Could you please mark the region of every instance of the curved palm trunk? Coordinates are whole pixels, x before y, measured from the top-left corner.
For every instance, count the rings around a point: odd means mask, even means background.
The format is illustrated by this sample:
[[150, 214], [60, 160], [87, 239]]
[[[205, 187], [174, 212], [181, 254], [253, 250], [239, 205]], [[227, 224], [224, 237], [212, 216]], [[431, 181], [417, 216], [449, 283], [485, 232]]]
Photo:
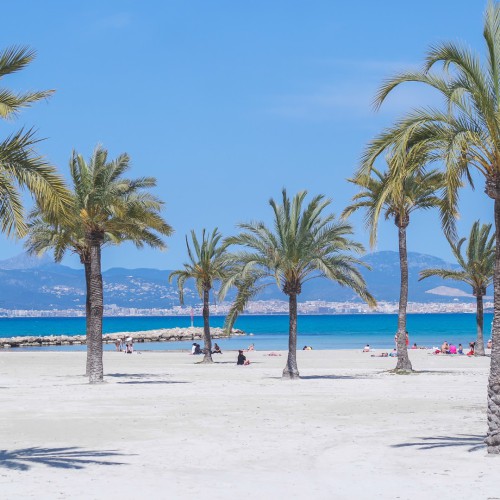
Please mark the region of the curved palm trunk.
[[101, 269], [101, 240], [97, 237], [90, 237], [90, 283], [88, 328], [89, 334], [89, 380], [90, 384], [103, 382], [103, 357], [102, 334], [103, 302], [103, 285]]
[[479, 293], [476, 297], [477, 308], [476, 313], [477, 337], [475, 345], [475, 355], [481, 356], [485, 355], [484, 345], [483, 328], [484, 319], [483, 306], [483, 296]]
[[488, 432], [485, 441], [487, 445], [487, 450], [489, 454], [500, 454], [500, 187], [495, 184], [494, 189], [495, 198], [494, 203], [495, 225], [496, 253], [495, 256], [495, 269], [493, 281], [494, 291], [494, 315], [492, 333], [492, 346], [489, 378], [488, 383], [487, 408]]
[[408, 356], [408, 351], [406, 343], [406, 322], [408, 295], [408, 262], [407, 255], [406, 232], [406, 227], [398, 226], [399, 253], [400, 261], [400, 271], [401, 277], [398, 319], [397, 342], [397, 360], [396, 371], [404, 371], [402, 372], [412, 371], [412, 366]]
[[84, 262], [84, 266], [86, 286], [86, 343], [87, 347], [86, 370], [86, 376], [90, 376], [90, 361], [91, 357], [90, 352], [90, 330], [89, 326], [90, 310], [90, 262]]
[[282, 378], [293, 379], [299, 378], [299, 372], [297, 366], [296, 354], [297, 346], [297, 294], [293, 292], [289, 294], [289, 343], [287, 363], [283, 371]]
[[204, 349], [205, 353], [202, 363], [213, 363], [212, 354], [211, 356], [212, 348], [211, 337], [209, 319], [209, 290], [204, 288], [203, 293], [203, 312], [204, 330], [203, 334], [204, 338]]

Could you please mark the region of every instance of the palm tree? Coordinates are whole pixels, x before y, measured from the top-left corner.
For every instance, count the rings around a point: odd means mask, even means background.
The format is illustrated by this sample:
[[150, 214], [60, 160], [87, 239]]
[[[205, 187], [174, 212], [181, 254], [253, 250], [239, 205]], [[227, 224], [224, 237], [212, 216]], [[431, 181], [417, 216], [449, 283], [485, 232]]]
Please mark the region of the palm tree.
[[101, 267], [101, 249], [105, 243], [116, 244], [131, 240], [139, 249], [146, 245], [155, 248], [164, 249], [165, 245], [159, 235], [168, 236], [172, 233], [172, 229], [163, 219], [160, 214], [163, 203], [145, 190], [156, 185], [155, 179], [148, 177], [132, 180], [127, 179], [122, 176], [129, 168], [129, 156], [123, 153], [116, 160], [108, 161], [108, 152], [98, 145], [88, 163], [74, 151], [70, 160], [70, 171], [73, 184], [71, 211], [72, 217], [59, 220], [55, 214], [48, 214], [40, 210], [40, 214], [32, 220], [32, 231], [28, 246], [30, 250], [40, 253], [50, 248], [54, 249], [56, 260], [60, 260], [66, 250], [70, 249], [79, 255], [84, 266], [87, 286], [87, 301], [88, 371], [90, 383], [97, 383], [103, 381], [102, 344], [103, 290]]
[[221, 282], [226, 278], [228, 268], [228, 264], [226, 252], [226, 246], [221, 241], [222, 237], [216, 227], [211, 234], [207, 236], [205, 228], [202, 232], [201, 245], [193, 229], [191, 232], [192, 248], [186, 235], [186, 244], [189, 260], [189, 262], [184, 264], [184, 269], [173, 271], [168, 278], [170, 283], [176, 278], [179, 292], [179, 298], [182, 305], [184, 302], [184, 288], [185, 282], [189, 279], [194, 279], [199, 296], [203, 301], [204, 341], [204, 356], [203, 363], [213, 363], [209, 315], [209, 302], [210, 292], [213, 288], [214, 282], [218, 281]]
[[[72, 201], [68, 215], [43, 213], [39, 208], [32, 210], [29, 217], [28, 230], [28, 237], [25, 246], [29, 254], [41, 255], [53, 249], [55, 262], [61, 262], [65, 254], [69, 251], [78, 255], [81, 263], [84, 267], [86, 290], [86, 319], [90, 314], [90, 249], [86, 243], [82, 225], [79, 222], [78, 206], [75, 194], [72, 192]], [[87, 348], [86, 376], [90, 374], [90, 350]], [[86, 322], [87, 347], [89, 346], [90, 335], [88, 322]]]
[[291, 201], [283, 189], [281, 205], [272, 198], [269, 202], [273, 210], [273, 229], [269, 229], [263, 222], [240, 224], [241, 233], [226, 240], [227, 244], [240, 246], [244, 248], [232, 255], [230, 275], [221, 288], [221, 298], [233, 284], [237, 289], [237, 296], [226, 319], [226, 329], [231, 328], [240, 312], [244, 309], [249, 300], [261, 290], [274, 282], [289, 298], [289, 346], [287, 363], [283, 371], [283, 378], [295, 379], [299, 377], [296, 358], [297, 336], [297, 298], [301, 291], [304, 283], [316, 278], [325, 277], [352, 289], [370, 305], [375, 305], [375, 301], [366, 288], [366, 284], [357, 267], [366, 264], [346, 253], [353, 251], [359, 253], [363, 251], [362, 245], [348, 238], [352, 233], [352, 227], [347, 223], [336, 221], [333, 214], [323, 215], [330, 202], [321, 195], [315, 196], [305, 208], [303, 204], [307, 191], [298, 192]]
[[494, 271], [495, 255], [495, 235], [490, 236], [491, 224], [480, 226], [477, 220], [473, 225], [470, 233], [468, 245], [464, 256], [461, 251], [466, 238], [462, 238], [455, 244], [452, 240], [448, 240], [453, 253], [461, 269], [456, 271], [447, 269], [427, 269], [420, 272], [421, 280], [433, 276], [465, 282], [471, 286], [473, 294], [476, 298], [477, 309], [476, 313], [477, 339], [475, 345], [475, 354], [485, 356], [483, 333], [483, 300], [487, 287], [492, 283]]
[[[495, 238], [496, 242], [495, 271], [493, 280], [494, 294], [494, 315], [492, 333], [493, 342], [488, 387], [488, 433], [486, 441], [489, 454], [500, 454], [500, 160], [500, 115], [498, 111], [500, 100], [500, 4], [490, 0], [486, 9], [483, 35], [487, 57], [483, 59], [469, 48], [456, 43], [445, 42], [432, 46], [428, 52], [423, 70], [401, 73], [385, 81], [378, 94], [375, 105], [380, 106], [393, 89], [406, 82], [420, 82], [433, 89], [443, 98], [444, 110], [429, 108], [417, 109], [387, 130], [371, 148], [368, 154], [372, 159], [378, 156], [388, 142], [401, 141], [418, 141], [434, 148], [444, 161], [447, 187], [445, 199], [449, 207], [456, 207], [458, 200], [458, 191], [464, 178], [472, 184], [471, 169], [475, 170], [484, 176], [486, 193], [494, 202]], [[444, 220], [446, 230], [454, 237], [453, 226]], [[444, 70], [435, 69], [440, 64]]]
[[[38, 141], [35, 137], [33, 130], [20, 130], [0, 142], [0, 230], [8, 236], [19, 238], [25, 237], [27, 231], [22, 200], [19, 190], [25, 188], [33, 195], [38, 204], [48, 211], [64, 211], [69, 197], [64, 183], [54, 167], [49, 165], [35, 150], [35, 146]], [[29, 107], [32, 103], [48, 97], [52, 94], [53, 90], [19, 93], [15, 93], [3, 88], [0, 92], [0, 118], [9, 119], [15, 117], [22, 108]], [[10, 47], [0, 52], [0, 79], [23, 69], [31, 63], [35, 56], [34, 51], [26, 47]]]
[[[408, 288], [407, 228], [410, 222], [410, 216], [415, 210], [428, 209], [439, 206], [441, 202], [436, 194], [443, 186], [443, 175], [434, 170], [427, 172], [416, 169], [425, 165], [427, 158], [425, 152], [414, 150], [408, 150], [404, 157], [394, 153], [388, 157], [389, 171], [382, 173], [373, 167], [371, 176], [360, 174], [349, 181], [363, 189], [353, 199], [354, 203], [346, 208], [343, 213], [344, 218], [350, 215], [355, 211], [361, 209], [366, 209], [366, 224], [370, 231], [370, 241], [372, 248], [375, 244], [380, 213], [384, 211], [385, 219], [392, 219], [398, 229], [399, 254], [400, 262], [400, 289], [397, 336], [397, 359], [396, 372], [403, 372], [412, 371], [412, 366], [408, 356], [408, 350], [406, 345]], [[397, 166], [398, 162], [404, 162], [412, 172], [404, 176], [397, 174]]]

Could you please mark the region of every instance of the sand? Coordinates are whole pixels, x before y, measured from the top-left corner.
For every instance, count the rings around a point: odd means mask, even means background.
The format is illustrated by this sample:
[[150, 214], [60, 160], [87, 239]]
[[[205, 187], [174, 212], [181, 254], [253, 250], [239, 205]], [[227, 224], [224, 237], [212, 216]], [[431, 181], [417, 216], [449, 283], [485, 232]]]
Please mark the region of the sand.
[[359, 351], [300, 351], [297, 357], [302, 380], [285, 382], [279, 378], [287, 355], [272, 358], [259, 351], [247, 355], [253, 363], [247, 367], [235, 366], [236, 352], [216, 356], [216, 365], [198, 365], [199, 358], [183, 353], [145, 352], [137, 355], [105, 352], [105, 384], [90, 386], [82, 374], [86, 356], [84, 352], [4, 352], [0, 352], [0, 498], [101, 499], [267, 498], [328, 499], [441, 499], [500, 498], [500, 457], [487, 457], [482, 441], [486, 428], [485, 404], [489, 359], [432, 355], [422, 350], [409, 353], [418, 374], [402, 376], [387, 372], [396, 365], [394, 359], [376, 358]]

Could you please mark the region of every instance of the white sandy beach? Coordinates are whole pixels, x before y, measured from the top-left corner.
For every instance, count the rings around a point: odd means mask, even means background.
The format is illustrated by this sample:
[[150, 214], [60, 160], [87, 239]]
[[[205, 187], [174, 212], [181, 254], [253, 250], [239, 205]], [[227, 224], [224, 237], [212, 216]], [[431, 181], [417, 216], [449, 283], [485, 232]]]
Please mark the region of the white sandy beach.
[[255, 498], [342, 499], [487, 499], [500, 498], [498, 478], [500, 458], [487, 457], [481, 442], [486, 429], [485, 403], [489, 359], [430, 355], [427, 350], [409, 352], [418, 374], [404, 376], [388, 373], [396, 361], [353, 351], [299, 351], [298, 359], [301, 381], [282, 381], [280, 377], [287, 353], [272, 358], [261, 352], [249, 353], [250, 367], [235, 366], [236, 352], [216, 356], [217, 365], [196, 365], [200, 359], [184, 353], [147, 352], [133, 355], [105, 352], [106, 383], [90, 387], [82, 373], [86, 357], [84, 353], [4, 351], [0, 353], [0, 386], [1, 402], [0, 498], [100, 499]]

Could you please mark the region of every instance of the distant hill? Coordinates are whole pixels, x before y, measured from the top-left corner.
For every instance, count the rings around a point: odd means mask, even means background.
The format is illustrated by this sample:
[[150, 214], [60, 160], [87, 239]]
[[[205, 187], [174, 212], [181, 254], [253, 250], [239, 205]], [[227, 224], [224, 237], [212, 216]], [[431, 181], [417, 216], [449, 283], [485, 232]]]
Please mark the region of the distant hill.
[[[0, 262], [0, 309], [66, 309], [79, 307], [83, 308], [85, 303], [85, 287], [83, 269], [75, 269], [55, 263], [47, 256], [42, 259], [36, 259], [23, 254]], [[148, 308], [169, 308], [179, 304], [176, 286], [167, 282], [170, 271], [145, 268], [131, 269], [113, 268], [103, 272], [105, 303], [125, 307]], [[421, 270], [431, 267], [456, 267], [438, 258], [428, 255], [409, 252], [409, 281], [410, 285], [409, 300], [417, 302], [449, 302], [453, 300], [468, 301], [474, 300], [468, 286], [434, 277], [418, 282], [418, 275]], [[371, 267], [371, 271], [361, 270], [370, 291], [378, 300], [397, 301], [399, 294], [399, 257], [397, 252], [383, 251], [366, 255], [363, 260]], [[300, 297], [300, 302], [312, 300], [341, 301], [359, 301], [356, 295], [350, 290], [324, 279], [317, 279], [305, 284]], [[284, 295], [274, 286], [270, 286], [258, 298], [262, 300], [286, 299]], [[185, 292], [185, 301], [188, 306], [201, 303], [192, 284], [188, 282]]]

